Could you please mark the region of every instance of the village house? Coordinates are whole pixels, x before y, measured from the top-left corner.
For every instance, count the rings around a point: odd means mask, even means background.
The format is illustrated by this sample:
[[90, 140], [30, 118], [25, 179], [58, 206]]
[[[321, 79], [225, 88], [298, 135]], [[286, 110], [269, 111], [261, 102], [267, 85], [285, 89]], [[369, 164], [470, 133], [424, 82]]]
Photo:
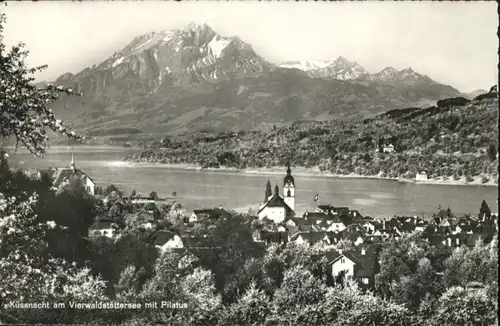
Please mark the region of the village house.
[[375, 233], [376, 230], [380, 228], [380, 223], [373, 221], [365, 221], [359, 224], [365, 229], [367, 234], [371, 234]]
[[366, 234], [364, 237], [364, 244], [378, 244], [383, 242], [383, 239], [381, 235], [379, 234]]
[[74, 178], [81, 181], [84, 188], [87, 193], [91, 195], [95, 195], [95, 183], [90, 176], [81, 170], [76, 168], [73, 152], [69, 168], [49, 168], [48, 170], [44, 170], [40, 171], [40, 178], [42, 173], [45, 173], [52, 181], [52, 190], [59, 190], [69, 183]]
[[347, 239], [353, 242], [356, 246], [363, 243], [366, 232], [363, 227], [362, 227], [358, 224], [352, 224], [347, 227], [341, 232], [343, 239]]
[[184, 244], [181, 237], [173, 232], [169, 231], [161, 230], [163, 231], [156, 231], [153, 236], [154, 242], [155, 247], [159, 249], [161, 253], [162, 253], [169, 249], [178, 248], [184, 248]]
[[146, 196], [133, 196], [129, 197], [126, 197], [122, 198], [126, 201], [128, 201], [132, 204], [155, 204], [155, 200], [154, 197]]
[[379, 269], [377, 257], [380, 246], [376, 245], [366, 246], [368, 245], [363, 245], [351, 251], [333, 250], [325, 254], [329, 262], [329, 272], [333, 279], [333, 280], [337, 281], [341, 278], [356, 280], [362, 289], [370, 289], [374, 287], [375, 283], [375, 275], [378, 273]]
[[326, 214], [333, 214], [333, 212], [335, 208], [331, 205], [317, 205], [316, 211], [318, 212], [322, 212]]
[[463, 233], [455, 234], [450, 234], [436, 233], [428, 236], [427, 238], [430, 244], [435, 246], [442, 245], [447, 247], [456, 248], [460, 247], [463, 245], [473, 248], [478, 241], [482, 241], [481, 234], [467, 234]]
[[321, 231], [320, 226], [316, 224], [313, 224], [314, 221], [307, 220], [302, 218], [293, 217], [289, 217], [282, 222], [281, 225], [283, 225], [288, 232], [290, 236], [292, 236], [298, 232], [317, 232]]
[[342, 240], [344, 240], [344, 237], [342, 233], [338, 232], [329, 232], [328, 234], [332, 244], [337, 244]]
[[197, 210], [193, 210], [192, 214], [189, 218], [189, 222], [192, 223], [204, 220], [212, 220], [216, 219], [219, 215], [216, 211], [215, 209], [201, 209]]
[[332, 212], [333, 215], [336, 215], [345, 216], [349, 215], [349, 207], [333, 207]]
[[326, 231], [337, 232], [341, 232], [347, 227], [339, 216], [333, 216], [331, 220], [328, 222], [330, 222], [328, 227], [326, 230]]
[[427, 181], [428, 179], [427, 173], [424, 171], [421, 172], [416, 174], [415, 181]]
[[316, 243], [330, 244], [330, 240], [331, 241], [326, 232], [301, 232], [296, 234], [290, 238], [290, 241], [294, 242], [297, 244], [315, 245]]
[[98, 237], [103, 236], [107, 237], [112, 238], [116, 235], [115, 229], [113, 226], [113, 222], [111, 219], [105, 218], [96, 218], [96, 219], [93, 224], [89, 227], [89, 232], [88, 230], [89, 237]]
[[153, 215], [146, 212], [144, 213], [127, 213], [124, 215], [124, 219], [128, 225], [129, 224], [134, 223], [141, 227], [148, 229], [152, 228], [156, 225], [154, 216]]
[[303, 215], [302, 217], [305, 221], [306, 220], [310, 221], [311, 224], [318, 224], [328, 219], [328, 214], [321, 212], [310, 212], [306, 211]]
[[395, 148], [393, 144], [389, 144], [389, 145], [383, 147], [383, 153], [391, 153], [395, 151]]
[[185, 248], [173, 248], [175, 249], [170, 249], [174, 252], [175, 252], [180, 255], [180, 257], [178, 261], [178, 268], [184, 269], [192, 266], [196, 262], [200, 259], [189, 250]]
[[255, 230], [252, 234], [253, 241], [258, 242], [264, 243], [268, 245], [274, 243], [280, 244], [284, 244], [288, 243], [289, 239], [289, 235], [288, 231], [281, 229], [275, 232], [273, 231], [259, 230]]

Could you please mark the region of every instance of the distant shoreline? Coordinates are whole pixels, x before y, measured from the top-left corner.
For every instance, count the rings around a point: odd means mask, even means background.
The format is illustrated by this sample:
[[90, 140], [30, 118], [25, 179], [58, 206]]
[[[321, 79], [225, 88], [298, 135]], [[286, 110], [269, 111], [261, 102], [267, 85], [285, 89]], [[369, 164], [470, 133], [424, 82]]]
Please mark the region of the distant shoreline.
[[[425, 181], [416, 181], [412, 179], [406, 179], [383, 177], [376, 175], [361, 175], [353, 173], [345, 175], [335, 174], [328, 172], [321, 172], [318, 167], [309, 168], [299, 167], [294, 167], [292, 174], [297, 176], [314, 177], [323, 177], [343, 179], [371, 179], [391, 181], [395, 181], [403, 183], [434, 185], [467, 186], [499, 186], [493, 182], [495, 181], [490, 179], [487, 183], [481, 183], [481, 176], [475, 176], [473, 181], [468, 183], [465, 182], [465, 176], [458, 180], [454, 180], [451, 176], [447, 181], [442, 176], [438, 180], [434, 179], [430, 179]], [[246, 174], [269, 175], [285, 175], [285, 167], [259, 168], [251, 168], [241, 169], [229, 167], [211, 168], [202, 168], [202, 166], [197, 164], [177, 163], [140, 162], [125, 161], [133, 165], [140, 166], [159, 166], [167, 168], [204, 171], [229, 171], [238, 172]]]
[[[383, 177], [379, 175], [361, 175], [353, 173], [345, 175], [322, 171], [317, 167], [306, 168], [302, 167], [293, 167], [293, 174], [297, 176], [312, 177], [323, 177], [343, 179], [371, 179], [391, 181], [397, 181], [403, 183], [434, 185], [467, 186], [491, 186], [498, 187], [491, 178], [487, 183], [481, 183], [481, 176], [475, 176], [473, 182], [465, 183], [465, 177], [461, 177], [458, 181], [450, 177], [446, 181], [442, 176], [438, 179], [431, 179], [424, 181], [416, 181], [412, 179], [407, 179]], [[127, 164], [139, 166], [159, 166], [167, 168], [187, 170], [210, 171], [232, 171], [246, 174], [269, 175], [281, 175], [285, 174], [285, 167], [257, 168], [252, 168], [240, 169], [231, 167], [205, 168], [198, 164], [178, 163], [142, 162], [137, 162], [133, 160], [125, 160], [123, 161], [116, 161], [127, 165]], [[92, 151], [97, 149], [106, 150], [134, 150], [134, 148], [126, 148], [115, 146], [105, 146], [79, 146], [80, 151]], [[49, 151], [53, 153], [67, 153], [70, 146], [50, 146]], [[4, 147], [4, 149], [15, 149], [12, 147]], [[23, 153], [22, 149], [17, 151]]]

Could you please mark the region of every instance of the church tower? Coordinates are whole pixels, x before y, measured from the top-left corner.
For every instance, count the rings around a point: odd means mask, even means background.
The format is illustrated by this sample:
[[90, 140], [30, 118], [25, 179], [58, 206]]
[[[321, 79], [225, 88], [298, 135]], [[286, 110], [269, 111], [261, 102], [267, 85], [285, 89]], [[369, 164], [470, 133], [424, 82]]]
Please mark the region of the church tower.
[[72, 152], [71, 162], [70, 163], [70, 167], [73, 172], [75, 172], [76, 169], [75, 166], [74, 153]]
[[284, 198], [285, 202], [291, 209], [295, 211], [295, 184], [293, 176], [291, 174], [291, 170], [289, 164], [287, 167], [287, 174], [284, 179], [284, 183], [283, 187], [284, 193]]

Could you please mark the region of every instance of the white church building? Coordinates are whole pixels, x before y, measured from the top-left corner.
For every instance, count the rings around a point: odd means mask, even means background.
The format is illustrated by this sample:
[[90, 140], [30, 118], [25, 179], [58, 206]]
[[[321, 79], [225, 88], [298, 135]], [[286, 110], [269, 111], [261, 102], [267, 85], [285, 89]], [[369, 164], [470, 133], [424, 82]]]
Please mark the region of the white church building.
[[90, 176], [81, 170], [76, 168], [75, 160], [72, 152], [71, 162], [69, 168], [49, 168], [49, 170], [42, 171], [45, 173], [51, 178], [52, 182], [52, 188], [55, 190], [61, 189], [64, 186], [69, 183], [71, 178], [75, 177], [81, 181], [86, 191], [91, 195], [95, 195], [95, 183]]
[[284, 179], [283, 186], [283, 197], [279, 193], [279, 188], [277, 184], [274, 190], [274, 194], [268, 197], [267, 201], [259, 208], [258, 214], [258, 218], [262, 219], [266, 218], [277, 223], [283, 222], [286, 218], [295, 216], [295, 184], [293, 176], [292, 177], [289, 165], [287, 169], [287, 174]]

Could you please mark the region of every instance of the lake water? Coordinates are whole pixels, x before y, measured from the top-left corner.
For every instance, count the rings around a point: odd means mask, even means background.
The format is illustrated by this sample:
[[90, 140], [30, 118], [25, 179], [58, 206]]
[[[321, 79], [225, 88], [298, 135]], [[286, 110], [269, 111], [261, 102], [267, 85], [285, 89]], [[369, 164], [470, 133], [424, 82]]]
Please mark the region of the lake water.
[[[140, 165], [123, 162], [123, 158], [133, 149], [105, 147], [81, 148], [74, 148], [76, 165], [94, 179], [97, 184], [104, 187], [110, 184], [116, 185], [128, 195], [134, 189], [141, 194], [148, 194], [152, 191], [156, 191], [160, 197], [170, 196], [173, 191], [177, 191], [177, 198], [188, 211], [198, 208], [211, 208], [221, 206], [247, 212], [248, 207], [254, 207], [263, 201], [265, 185], [269, 178], [274, 188], [276, 181], [281, 189], [285, 168], [282, 175], [257, 174], [234, 171], [216, 171], [176, 169], [158, 165]], [[296, 187], [296, 214], [301, 214], [306, 210], [312, 211], [315, 207], [314, 196], [318, 193], [320, 197], [320, 204], [331, 204], [335, 206], [348, 206], [372, 217], [400, 215], [408, 215], [429, 216], [436, 212], [439, 204], [444, 208], [450, 207], [454, 213], [468, 213], [477, 214], [482, 200], [486, 200], [492, 211], [497, 212], [497, 187], [485, 186], [458, 186], [403, 183], [388, 180], [366, 179], [352, 179], [296, 175], [295, 179]], [[68, 167], [71, 159], [70, 149], [66, 147], [50, 148], [43, 158], [35, 158], [30, 154], [19, 151], [15, 154], [8, 150], [10, 164], [16, 168], [30, 168]]]

